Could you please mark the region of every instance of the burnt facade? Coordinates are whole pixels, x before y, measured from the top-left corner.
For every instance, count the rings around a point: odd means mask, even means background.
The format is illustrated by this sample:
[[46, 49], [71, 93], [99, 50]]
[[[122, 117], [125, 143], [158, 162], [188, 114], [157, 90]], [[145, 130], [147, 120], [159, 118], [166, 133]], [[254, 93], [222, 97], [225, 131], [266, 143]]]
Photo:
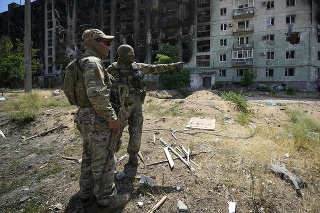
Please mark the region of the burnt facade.
[[[186, 66], [193, 69], [190, 86], [197, 88], [201, 87], [209, 88], [217, 81], [229, 84], [235, 84], [239, 83], [245, 71], [251, 69], [257, 71], [257, 83], [273, 83], [277, 85], [294, 86], [304, 89], [312, 88], [312, 83], [320, 74], [320, 17], [320, 2], [316, 0], [265, 1], [260, 0], [93, 0], [37, 0], [31, 3], [32, 13], [32, 35], [33, 47], [41, 50], [39, 57], [44, 66], [41, 75], [56, 75], [61, 69], [60, 63], [66, 56], [71, 60], [84, 49], [81, 37], [83, 30], [90, 28], [97, 28], [102, 30], [107, 34], [114, 35], [116, 40], [112, 43], [110, 55], [105, 61], [106, 66], [117, 59], [116, 48], [123, 43], [129, 44], [135, 49], [137, 62], [152, 63], [164, 44], [175, 45], [179, 47], [180, 59], [187, 62]], [[23, 39], [24, 6], [13, 3], [8, 6], [8, 11], [0, 14], [1, 33], [10, 37]]]

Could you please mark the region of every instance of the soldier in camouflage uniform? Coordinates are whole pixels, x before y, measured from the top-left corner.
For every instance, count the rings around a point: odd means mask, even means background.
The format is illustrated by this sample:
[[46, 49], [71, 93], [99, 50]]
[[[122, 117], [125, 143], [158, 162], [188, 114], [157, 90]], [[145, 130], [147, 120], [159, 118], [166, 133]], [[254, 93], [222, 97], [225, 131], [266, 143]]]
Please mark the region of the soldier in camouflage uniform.
[[120, 46], [117, 51], [118, 55], [118, 61], [113, 63], [107, 68], [107, 72], [112, 75], [120, 86], [126, 86], [128, 89], [128, 94], [124, 101], [126, 108], [130, 110], [129, 115], [124, 122], [123, 129], [127, 123], [128, 124], [129, 136], [130, 136], [127, 151], [129, 155], [129, 165], [136, 167], [138, 164], [138, 160], [137, 156], [140, 148], [143, 124], [142, 106], [146, 93], [145, 88], [145, 84], [143, 80], [144, 74], [152, 74], [164, 72], [171, 70], [178, 67], [180, 67], [185, 63], [181, 62], [166, 64], [160, 64], [154, 65], [142, 63], [138, 63], [134, 62], [135, 56], [133, 48], [129, 45], [125, 44]]
[[[108, 148], [112, 136], [112, 132], [115, 131], [120, 135], [121, 123], [110, 103], [110, 91], [111, 85], [110, 76], [105, 71], [102, 59], [108, 56], [110, 43], [114, 37], [106, 35], [101, 31], [96, 29], [89, 29], [84, 32], [82, 36], [86, 49], [85, 53], [80, 57], [78, 65], [76, 68], [81, 70], [83, 74], [79, 78], [75, 87], [75, 98], [79, 108], [75, 120], [77, 129], [79, 130], [83, 138], [83, 148], [79, 194], [85, 213], [96, 197], [99, 213], [110, 212], [124, 207], [130, 198], [130, 194], [117, 195], [117, 190], [115, 186], [114, 179], [115, 164], [114, 151]], [[68, 65], [67, 69], [71, 69]]]

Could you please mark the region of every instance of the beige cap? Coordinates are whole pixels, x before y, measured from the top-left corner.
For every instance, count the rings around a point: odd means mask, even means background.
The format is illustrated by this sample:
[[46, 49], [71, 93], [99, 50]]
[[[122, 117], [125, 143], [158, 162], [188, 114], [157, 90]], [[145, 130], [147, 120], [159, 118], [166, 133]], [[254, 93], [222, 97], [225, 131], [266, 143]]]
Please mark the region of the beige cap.
[[89, 41], [94, 40], [100, 40], [98, 41], [107, 40], [112, 41], [114, 38], [114, 36], [109, 35], [105, 35], [101, 30], [95, 29], [88, 29], [86, 30], [85, 30], [82, 36], [83, 41], [86, 43]]

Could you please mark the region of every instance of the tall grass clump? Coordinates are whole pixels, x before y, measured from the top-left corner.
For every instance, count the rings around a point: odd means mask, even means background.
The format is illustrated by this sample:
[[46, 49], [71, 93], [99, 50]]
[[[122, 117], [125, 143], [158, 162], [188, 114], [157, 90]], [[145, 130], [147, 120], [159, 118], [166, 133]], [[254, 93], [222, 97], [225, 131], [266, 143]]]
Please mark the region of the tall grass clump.
[[24, 93], [18, 94], [10, 99], [5, 100], [3, 103], [2, 107], [3, 107], [0, 111], [7, 113], [8, 118], [12, 121], [27, 122], [31, 122], [35, 120], [40, 110], [44, 108], [55, 107], [60, 107], [58, 106], [64, 107], [70, 105], [65, 101], [59, 101], [55, 99], [50, 98], [46, 98], [42, 96], [35, 92], [33, 93]]
[[249, 106], [247, 102], [243, 97], [242, 92], [238, 93], [233, 91], [223, 91], [221, 96], [222, 98], [222, 99], [233, 102], [236, 106], [236, 110], [237, 110], [244, 113], [252, 113], [252, 112], [249, 108]]
[[300, 111], [294, 110], [289, 110], [286, 110], [286, 112], [290, 118], [292, 123], [291, 124], [287, 126], [287, 131], [291, 132], [293, 135], [295, 144], [298, 149], [302, 148], [305, 149], [311, 149], [315, 148], [319, 149], [320, 147], [320, 143], [319, 139], [313, 139], [308, 137], [308, 133], [313, 132], [320, 133], [320, 121], [315, 119]]

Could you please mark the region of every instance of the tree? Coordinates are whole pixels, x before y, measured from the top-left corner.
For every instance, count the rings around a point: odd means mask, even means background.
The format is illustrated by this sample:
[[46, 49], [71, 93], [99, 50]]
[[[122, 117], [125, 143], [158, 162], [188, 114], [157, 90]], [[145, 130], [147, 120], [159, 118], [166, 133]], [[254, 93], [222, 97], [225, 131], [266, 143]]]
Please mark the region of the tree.
[[[22, 42], [18, 38], [13, 44], [9, 37], [5, 36], [1, 36], [0, 39], [0, 87], [11, 87], [21, 82], [24, 78], [24, 47]], [[42, 66], [38, 59], [32, 59], [32, 72], [35, 73], [38, 68]], [[32, 56], [36, 56], [39, 51], [35, 49], [32, 49]]]
[[[165, 89], [180, 89], [189, 86], [190, 82], [190, 76], [191, 70], [187, 69], [186, 69], [177, 68], [167, 72], [160, 73], [160, 78], [161, 84], [164, 88]], [[160, 52], [163, 54], [157, 54], [156, 59], [158, 60], [154, 63], [157, 64], [166, 64], [173, 63], [178, 61], [178, 55], [179, 51], [178, 47], [169, 45], [170, 44], [165, 44], [162, 51]]]
[[251, 69], [244, 71], [244, 74], [241, 80], [241, 85], [246, 87], [252, 85], [254, 81], [257, 77], [257, 72], [255, 70]]

